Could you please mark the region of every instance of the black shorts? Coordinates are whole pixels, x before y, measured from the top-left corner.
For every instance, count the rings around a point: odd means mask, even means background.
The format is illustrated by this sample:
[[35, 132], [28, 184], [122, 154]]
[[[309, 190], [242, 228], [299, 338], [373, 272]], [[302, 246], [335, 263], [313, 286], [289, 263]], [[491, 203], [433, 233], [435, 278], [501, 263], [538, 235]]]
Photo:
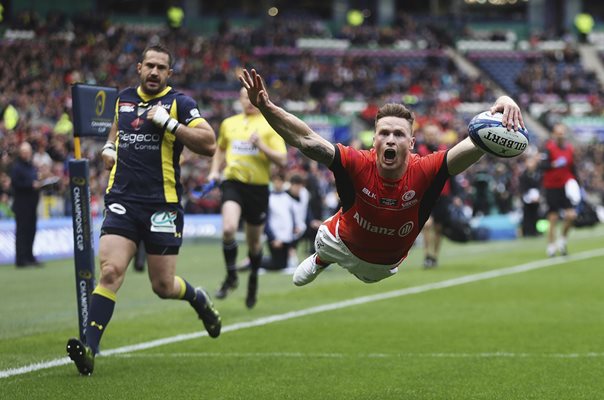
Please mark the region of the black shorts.
[[447, 223], [449, 219], [449, 207], [451, 203], [451, 200], [449, 196], [441, 196], [437, 200], [431, 212], [431, 215], [433, 219], [434, 223], [442, 225]]
[[242, 210], [242, 218], [251, 225], [260, 225], [266, 223], [268, 209], [269, 197], [269, 190], [268, 185], [255, 185], [247, 184], [232, 180], [227, 180], [221, 183], [222, 195], [222, 205], [227, 201], [233, 201], [239, 204]]
[[141, 241], [145, 243], [146, 253], [163, 255], [178, 254], [178, 250], [182, 243], [182, 239], [184, 220], [184, 212], [179, 203], [152, 204], [123, 201], [106, 202], [104, 218], [101, 229], [101, 236], [107, 234], [116, 234], [127, 238], [133, 241], [138, 245]]
[[574, 208], [570, 200], [567, 196], [564, 188], [559, 189], [545, 189], [545, 196], [548, 209], [548, 213], [553, 212], [560, 212], [561, 210]]

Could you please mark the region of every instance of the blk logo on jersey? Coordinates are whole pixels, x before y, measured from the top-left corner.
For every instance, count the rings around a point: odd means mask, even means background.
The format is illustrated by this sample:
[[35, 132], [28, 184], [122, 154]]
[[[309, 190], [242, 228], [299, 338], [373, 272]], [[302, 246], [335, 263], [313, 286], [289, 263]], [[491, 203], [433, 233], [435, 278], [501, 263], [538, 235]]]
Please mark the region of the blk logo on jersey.
[[362, 190], [363, 193], [369, 197], [373, 199], [376, 199], [376, 194], [372, 192], [368, 189], [365, 186]]

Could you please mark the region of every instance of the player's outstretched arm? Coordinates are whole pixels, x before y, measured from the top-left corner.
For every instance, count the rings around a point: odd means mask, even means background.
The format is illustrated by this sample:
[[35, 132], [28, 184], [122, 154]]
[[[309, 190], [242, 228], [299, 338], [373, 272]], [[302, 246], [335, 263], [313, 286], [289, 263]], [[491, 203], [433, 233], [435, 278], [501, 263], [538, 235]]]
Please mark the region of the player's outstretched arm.
[[470, 137], [467, 137], [449, 150], [447, 154], [447, 165], [450, 175], [456, 175], [462, 172], [480, 159], [485, 153], [471, 141]]
[[249, 98], [252, 104], [259, 109], [267, 121], [272, 127], [288, 144], [297, 148], [308, 157], [319, 162], [329, 166], [333, 160], [335, 152], [335, 146], [315, 132], [306, 124], [301, 120], [270, 101], [267, 89], [260, 75], [253, 69], [249, 72], [244, 69], [242, 74], [239, 79], [243, 87], [247, 90]]

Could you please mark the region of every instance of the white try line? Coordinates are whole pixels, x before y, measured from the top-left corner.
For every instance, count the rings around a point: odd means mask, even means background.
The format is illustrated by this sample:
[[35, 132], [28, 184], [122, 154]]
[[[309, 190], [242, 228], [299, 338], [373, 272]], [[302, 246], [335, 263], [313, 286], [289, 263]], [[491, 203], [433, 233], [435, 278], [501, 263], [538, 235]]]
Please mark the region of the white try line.
[[[545, 259], [515, 266], [492, 270], [480, 273], [467, 275], [442, 281], [392, 291], [373, 295], [365, 296], [290, 312], [263, 317], [255, 320], [228, 325], [222, 328], [222, 333], [230, 332], [269, 324], [305, 316], [393, 298], [461, 285], [474, 282], [510, 275], [581, 260], [604, 256], [604, 248], [575, 254], [570, 256]], [[108, 356], [133, 352], [157, 347], [165, 345], [207, 336], [207, 331], [179, 335], [103, 351], [98, 356]], [[72, 363], [68, 356], [57, 359], [32, 364], [22, 367], [0, 370], [0, 379], [64, 365]]]
[[179, 358], [183, 357], [188, 358], [200, 358], [215, 357], [223, 358], [227, 357], [236, 358], [298, 358], [302, 359], [319, 358], [327, 358], [342, 359], [347, 358], [362, 359], [385, 358], [383, 359], [396, 358], [451, 358], [455, 359], [460, 358], [543, 358], [566, 359], [589, 358], [604, 358], [604, 353], [600, 352], [572, 353], [537, 353], [493, 352], [485, 352], [469, 353], [465, 352], [455, 353], [355, 353], [313, 353], [291, 352], [217, 352], [197, 352], [195, 353], [132, 353], [115, 355], [115, 357], [126, 358]]

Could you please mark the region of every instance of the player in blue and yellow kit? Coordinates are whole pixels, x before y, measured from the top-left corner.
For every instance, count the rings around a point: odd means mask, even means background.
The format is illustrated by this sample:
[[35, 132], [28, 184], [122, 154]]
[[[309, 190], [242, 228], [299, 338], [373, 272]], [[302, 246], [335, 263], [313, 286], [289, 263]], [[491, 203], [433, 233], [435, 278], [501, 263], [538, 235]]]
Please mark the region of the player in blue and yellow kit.
[[77, 339], [69, 339], [66, 350], [81, 374], [90, 375], [94, 367], [94, 357], [98, 352], [101, 336], [112, 316], [116, 300], [116, 294], [123, 282], [126, 270], [141, 241], [145, 244], [149, 275], [153, 291], [161, 298], [181, 299], [188, 301], [195, 310], [211, 337], [219, 337], [222, 320], [204, 289], [193, 287], [185, 280], [175, 274], [177, 255], [182, 242], [183, 210], [180, 204], [181, 192], [179, 158], [184, 146], [201, 155], [212, 156], [216, 148], [215, 134], [210, 125], [201, 117], [195, 101], [166, 85], [171, 73], [172, 58], [168, 50], [161, 45], [146, 48], [137, 69], [141, 84], [135, 88], [127, 88], [120, 93], [116, 105], [116, 117], [102, 155], [106, 167], [111, 170], [105, 201], [105, 213], [99, 245], [101, 280], [92, 295], [85, 344]]

